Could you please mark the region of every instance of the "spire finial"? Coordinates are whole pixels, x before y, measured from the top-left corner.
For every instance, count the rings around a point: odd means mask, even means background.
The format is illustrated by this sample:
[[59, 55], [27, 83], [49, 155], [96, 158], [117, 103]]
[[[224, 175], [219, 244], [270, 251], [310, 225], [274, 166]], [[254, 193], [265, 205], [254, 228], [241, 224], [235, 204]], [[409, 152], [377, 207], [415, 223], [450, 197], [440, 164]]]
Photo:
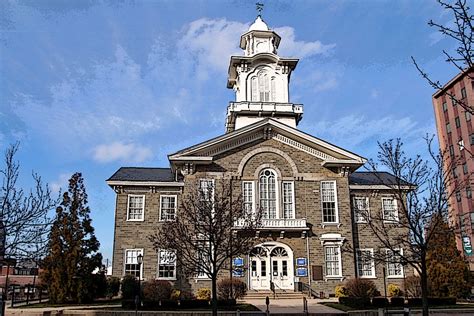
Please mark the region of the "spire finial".
[[256, 5], [256, 9], [258, 13], [258, 16], [261, 16], [261, 14], [264, 8], [264, 4], [259, 2], [257, 2]]

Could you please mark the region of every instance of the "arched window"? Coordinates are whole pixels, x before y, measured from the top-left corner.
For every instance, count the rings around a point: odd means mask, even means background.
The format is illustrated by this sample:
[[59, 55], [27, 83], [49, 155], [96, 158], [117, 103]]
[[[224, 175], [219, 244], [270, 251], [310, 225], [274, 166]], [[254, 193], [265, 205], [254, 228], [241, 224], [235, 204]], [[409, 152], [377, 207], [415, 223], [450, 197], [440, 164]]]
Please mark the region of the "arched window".
[[277, 218], [277, 209], [276, 186], [276, 175], [274, 171], [270, 169], [265, 169], [260, 173], [259, 181], [260, 206], [262, 210], [262, 217], [265, 219], [273, 219]]
[[255, 101], [266, 102], [275, 101], [276, 91], [276, 77], [271, 77], [264, 71], [262, 71], [256, 76], [251, 77], [250, 81], [251, 97], [251, 101]]

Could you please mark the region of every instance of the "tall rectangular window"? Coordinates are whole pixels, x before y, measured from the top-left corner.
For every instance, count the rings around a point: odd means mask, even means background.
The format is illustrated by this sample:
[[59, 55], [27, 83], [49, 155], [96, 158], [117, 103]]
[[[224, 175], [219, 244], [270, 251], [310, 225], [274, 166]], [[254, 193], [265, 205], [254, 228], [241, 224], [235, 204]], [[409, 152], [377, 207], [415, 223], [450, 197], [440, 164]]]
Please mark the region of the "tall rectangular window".
[[243, 203], [246, 213], [249, 213], [254, 211], [254, 182], [252, 181], [243, 181], [242, 185], [243, 197]]
[[403, 277], [403, 268], [401, 258], [401, 254], [404, 254], [403, 253], [402, 249], [394, 249], [393, 251], [389, 249], [386, 249], [387, 267], [387, 276], [390, 277]]
[[125, 251], [124, 272], [125, 275], [130, 275], [134, 276], [138, 278], [141, 277], [141, 269], [140, 264], [139, 266], [137, 258], [139, 254], [143, 255], [143, 250], [141, 249], [126, 249]]
[[445, 113], [447, 110], [447, 102], [443, 102], [442, 104], [442, 108]]
[[459, 128], [461, 126], [460, 119], [459, 117], [455, 117], [455, 124], [456, 128]]
[[356, 252], [357, 261], [358, 275], [358, 276], [362, 278], [367, 277], [375, 277], [375, 267], [373, 255], [373, 249], [358, 249]]
[[446, 129], [447, 133], [451, 133], [451, 128], [450, 123], [447, 123], [446, 125]]
[[466, 121], [471, 121], [472, 115], [470, 112], [466, 111], [465, 112], [465, 117]]
[[214, 198], [214, 180], [212, 179], [200, 179], [199, 182], [199, 189], [202, 197], [205, 201], [212, 202]]
[[354, 219], [356, 223], [367, 223], [369, 219], [369, 201], [368, 197], [354, 197], [353, 201], [354, 215]]
[[324, 247], [325, 253], [325, 269], [326, 277], [338, 277], [342, 275], [341, 271], [340, 260], [340, 247], [338, 246], [326, 246]]
[[144, 211], [145, 195], [128, 195], [128, 201], [127, 220], [130, 221], [143, 221], [144, 219]]
[[287, 219], [291, 219], [294, 218], [295, 214], [294, 209], [294, 183], [292, 182], [283, 182], [283, 218]]
[[386, 197], [388, 198], [382, 198], [382, 207], [383, 217], [384, 221], [397, 222], [398, 222], [399, 218], [398, 217], [398, 212], [397, 208], [396, 201], [395, 199], [391, 197]]
[[337, 197], [336, 186], [336, 181], [321, 181], [321, 197], [322, 205], [323, 223], [338, 223]]
[[464, 87], [462, 88], [461, 89], [461, 96], [463, 99], [467, 97], [466, 88]]
[[177, 205], [177, 196], [175, 195], [161, 195], [160, 198], [160, 221], [174, 221], [176, 217]]
[[174, 251], [166, 250], [160, 250], [158, 253], [158, 278], [161, 279], [175, 279], [176, 277], [176, 254]]

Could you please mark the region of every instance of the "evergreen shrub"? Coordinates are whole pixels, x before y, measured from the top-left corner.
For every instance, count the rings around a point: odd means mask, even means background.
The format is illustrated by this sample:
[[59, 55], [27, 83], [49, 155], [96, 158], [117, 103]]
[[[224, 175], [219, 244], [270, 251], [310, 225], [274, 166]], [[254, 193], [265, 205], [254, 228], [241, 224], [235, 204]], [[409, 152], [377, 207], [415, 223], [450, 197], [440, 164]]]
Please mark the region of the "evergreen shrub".
[[123, 277], [121, 284], [122, 299], [125, 300], [131, 299], [134, 300], [135, 296], [138, 295], [139, 287], [138, 281], [137, 281], [135, 277], [130, 275], [127, 275]]

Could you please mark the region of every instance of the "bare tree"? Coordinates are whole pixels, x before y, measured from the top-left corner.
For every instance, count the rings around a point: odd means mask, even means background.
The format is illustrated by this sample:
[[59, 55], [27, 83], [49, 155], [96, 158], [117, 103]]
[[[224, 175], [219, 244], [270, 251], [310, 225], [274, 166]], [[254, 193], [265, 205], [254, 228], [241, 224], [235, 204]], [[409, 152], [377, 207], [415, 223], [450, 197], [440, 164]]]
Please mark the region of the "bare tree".
[[[449, 198], [464, 185], [453, 177], [451, 170], [454, 164], [451, 159], [445, 159], [443, 153], [435, 153], [432, 148], [433, 137], [426, 137], [430, 159], [426, 160], [419, 155], [414, 158], [408, 158], [403, 149], [403, 144], [400, 139], [379, 143], [378, 161], [369, 160], [367, 169], [373, 172], [378, 181], [387, 188], [385, 192], [394, 197], [396, 212], [392, 213], [383, 211], [367, 213], [363, 208], [355, 209], [367, 224], [361, 227], [360, 230], [367, 229], [380, 242], [380, 248], [369, 258], [362, 258], [391, 264], [397, 269], [402, 269], [402, 266], [410, 266], [417, 271], [421, 279], [421, 290], [423, 305], [423, 315], [428, 315], [428, 298], [427, 256], [428, 248], [440, 221], [431, 221], [433, 216], [447, 218], [449, 206]], [[395, 177], [385, 177], [381, 171], [391, 172]]]
[[181, 271], [188, 276], [207, 276], [212, 282], [212, 303], [213, 315], [217, 315], [217, 279], [220, 272], [228, 268], [232, 269], [232, 264], [227, 264], [234, 257], [248, 253], [253, 245], [256, 230], [260, 224], [261, 218], [260, 211], [255, 212], [245, 206], [240, 195], [232, 191], [232, 181], [221, 180], [219, 185], [215, 185], [213, 181], [207, 181], [203, 184], [188, 187], [188, 191], [183, 197], [175, 220], [164, 223], [150, 239], [156, 249], [167, 249], [175, 252], [177, 262]]
[[54, 208], [56, 204], [55, 200], [51, 198], [51, 192], [47, 185], [43, 184], [40, 176], [35, 173], [32, 174], [34, 185], [32, 189], [28, 190], [19, 187], [18, 181], [20, 166], [19, 162], [14, 159], [19, 147], [18, 142], [8, 148], [5, 153], [5, 165], [3, 169], [0, 169], [1, 185], [0, 190], [0, 219], [3, 238], [2, 242], [3, 246], [3, 251], [0, 255], [6, 257], [18, 260], [30, 260], [39, 259], [44, 253], [51, 222], [48, 212]]
[[[449, 3], [441, 0], [437, 0], [441, 7], [452, 14], [454, 21], [454, 26], [448, 26], [429, 20], [428, 25], [435, 28], [441, 33], [454, 40], [457, 46], [454, 54], [443, 49], [443, 54], [446, 58], [446, 61], [457, 69], [457, 71], [464, 73], [465, 72], [470, 79], [474, 79], [474, 74], [473, 70], [474, 62], [474, 16], [470, 12], [467, 0], [457, 0], [453, 3]], [[412, 60], [415, 66], [421, 75], [434, 89], [439, 90], [444, 86], [438, 81], [433, 79], [423, 70], [412, 55]], [[468, 104], [464, 98], [460, 98], [448, 91], [446, 93], [451, 99], [462, 107], [467, 112], [474, 114], [474, 105]]]

